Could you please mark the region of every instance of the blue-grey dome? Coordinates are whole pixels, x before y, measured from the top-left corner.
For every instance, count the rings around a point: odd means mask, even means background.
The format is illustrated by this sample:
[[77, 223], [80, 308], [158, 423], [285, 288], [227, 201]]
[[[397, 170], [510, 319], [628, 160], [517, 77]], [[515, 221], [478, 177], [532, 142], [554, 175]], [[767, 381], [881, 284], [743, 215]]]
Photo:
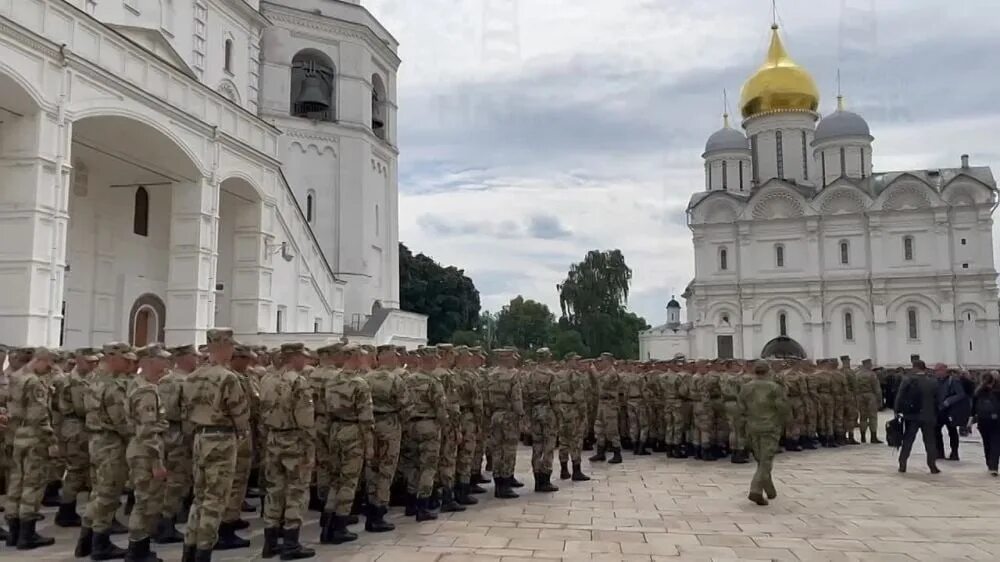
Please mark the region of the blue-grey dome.
[[838, 110], [822, 118], [815, 131], [813, 143], [817, 143], [836, 138], [847, 137], [864, 137], [871, 138], [870, 130], [866, 121], [856, 113], [842, 109]]
[[710, 136], [706, 144], [705, 151], [706, 155], [713, 152], [720, 151], [749, 150], [749, 144], [745, 135], [740, 131], [732, 128], [727, 125]]
[[681, 306], [678, 301], [674, 298], [672, 297], [670, 301], [668, 302], [667, 307], [668, 309], [673, 308], [677, 308], [677, 309], [681, 308]]

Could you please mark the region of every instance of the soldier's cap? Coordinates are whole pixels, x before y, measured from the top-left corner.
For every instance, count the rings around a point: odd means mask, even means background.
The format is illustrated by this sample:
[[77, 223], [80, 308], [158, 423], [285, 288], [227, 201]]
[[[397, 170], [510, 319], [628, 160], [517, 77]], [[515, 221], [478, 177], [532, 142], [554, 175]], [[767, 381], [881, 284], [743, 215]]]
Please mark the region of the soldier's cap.
[[304, 343], [298, 342], [294, 342], [292, 343], [287, 343], [281, 344], [280, 348], [280, 352], [285, 355], [293, 355], [297, 354], [302, 355], [308, 357]]
[[29, 360], [33, 357], [36, 348], [32, 347], [17, 347], [9, 350], [9, 354], [20, 358], [24, 360]]
[[842, 355], [841, 357], [840, 355], [840, 360], [845, 362], [850, 360], [850, 356], [848, 355]]
[[543, 347], [541, 348], [540, 348], [535, 351], [536, 355], [550, 357], [552, 354], [551, 350], [547, 347]]
[[207, 343], [212, 344], [228, 344], [235, 345], [234, 332], [232, 328], [224, 327], [215, 327], [217, 328], [212, 328], [207, 331], [206, 338]]
[[83, 347], [75, 350], [75, 355], [79, 358], [86, 361], [99, 361], [99, 352], [95, 349], [91, 347]]
[[770, 369], [769, 364], [765, 361], [755, 361], [753, 365], [753, 372], [756, 374], [763, 374], [767, 373]]
[[208, 344], [200, 344], [197, 349], [200, 355], [208, 352]]
[[920, 359], [920, 355], [918, 354], [911, 354], [910, 357], [911, 362]]
[[863, 360], [862, 361], [862, 365], [867, 366], [871, 366], [872, 364], [872, 360], [867, 358]]
[[473, 355], [468, 346], [462, 345], [458, 345], [460, 346], [455, 346], [454, 351], [456, 355], [469, 356]]
[[371, 344], [361, 344], [360, 347], [362, 350], [369, 354], [378, 352], [377, 351], [377, 347]]
[[238, 358], [255, 359], [257, 354], [254, 351], [253, 346], [247, 345], [237, 344], [234, 348], [232, 358]]
[[168, 359], [173, 356], [164, 348], [162, 344], [157, 343], [153, 343], [135, 350], [137, 357], [141, 359], [150, 358], [157, 358]]
[[131, 345], [123, 342], [109, 342], [102, 347], [102, 350], [105, 356], [113, 357], [114, 356], [120, 356], [132, 360], [136, 360], [137, 357]]
[[399, 346], [394, 346], [396, 352], [402, 355], [408, 354], [409, 352], [405, 345], [397, 345]]
[[0, 344], [0, 355], [7, 354], [10, 348], [6, 345], [2, 344]]
[[328, 356], [337, 354], [343, 350], [344, 344], [338, 341], [337, 342], [329, 343], [320, 347], [315, 351], [321, 356]]
[[481, 346], [472, 346], [468, 348], [470, 352], [478, 354], [483, 352], [483, 350]]
[[516, 348], [508, 347], [502, 347], [493, 350], [493, 354], [499, 356], [514, 355], [518, 354]]
[[384, 344], [377, 346], [376, 351], [379, 354], [385, 353], [387, 352], [398, 353], [397, 345], [389, 344]]
[[309, 358], [314, 359], [318, 358], [318, 354], [313, 350], [308, 347], [304, 347], [303, 352], [305, 356]]
[[342, 349], [343, 353], [349, 356], [359, 355], [366, 354], [362, 346], [356, 343], [349, 343], [344, 345]]
[[432, 356], [436, 357], [438, 354], [438, 349], [434, 346], [425, 346], [419, 347], [416, 351], [418, 356], [425, 357]]
[[608, 352], [604, 352], [600, 354], [600, 358], [603, 359], [614, 359], [614, 355], [612, 353]]
[[261, 344], [253, 346], [253, 348], [254, 352], [259, 354], [264, 353], [268, 353], [269, 351], [267, 345]]
[[577, 359], [581, 356], [575, 352], [570, 352], [565, 355], [563, 359], [567, 361], [575, 359]]
[[454, 345], [449, 343], [441, 343], [436, 346], [440, 353], [450, 353], [454, 351]]
[[32, 359], [48, 359], [58, 361], [58, 351], [42, 346], [38, 346], [40, 347], [32, 348]]
[[198, 351], [194, 345], [189, 344], [187, 345], [175, 346], [169, 350], [174, 357], [186, 356], [191, 355], [197, 355]]

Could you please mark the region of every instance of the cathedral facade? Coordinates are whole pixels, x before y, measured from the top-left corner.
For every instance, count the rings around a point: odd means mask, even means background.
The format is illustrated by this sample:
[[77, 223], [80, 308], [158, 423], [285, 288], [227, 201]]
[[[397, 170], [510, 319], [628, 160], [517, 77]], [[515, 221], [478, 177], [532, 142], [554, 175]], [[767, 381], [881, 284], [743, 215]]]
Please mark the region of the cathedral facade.
[[993, 256], [992, 213], [998, 202], [996, 182], [989, 168], [970, 165], [967, 156], [956, 157], [954, 168], [881, 172], [872, 170], [872, 136], [863, 117], [846, 109], [841, 98], [835, 111], [820, 119], [818, 90], [809, 74], [789, 57], [774, 25], [766, 62], [746, 82], [741, 93], [742, 132], [726, 122], [705, 144], [705, 188], [691, 197], [687, 210], [695, 254], [695, 274], [684, 295], [688, 322], [680, 322], [678, 302], [668, 322], [639, 336], [642, 359], [671, 358], [678, 354], [694, 358], [757, 358], [776, 337], [809, 358], [850, 356], [856, 360], [869, 358], [881, 365], [909, 364], [910, 354], [954, 365], [993, 366], [1000, 364], [1000, 318], [997, 301], [997, 277]]
[[295, 340], [311, 343], [345, 336], [356, 341], [417, 346], [426, 340], [426, 317], [399, 310], [396, 74], [400, 63], [395, 38], [356, 0], [0, 0], [0, 342], [12, 345], [89, 346], [116, 339], [139, 345], [155, 341], [177, 344], [203, 341], [208, 327], [232, 326], [242, 341], [270, 343]]

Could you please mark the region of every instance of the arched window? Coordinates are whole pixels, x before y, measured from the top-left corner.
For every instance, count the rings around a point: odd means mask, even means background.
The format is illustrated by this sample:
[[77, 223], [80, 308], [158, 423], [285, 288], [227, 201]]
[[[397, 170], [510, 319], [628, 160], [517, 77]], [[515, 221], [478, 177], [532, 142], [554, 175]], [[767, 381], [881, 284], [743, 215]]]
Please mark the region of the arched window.
[[382, 139], [386, 139], [386, 125], [385, 110], [386, 92], [384, 84], [381, 78], [376, 74], [372, 74], [372, 112], [371, 127], [376, 136]]
[[134, 207], [133, 230], [134, 234], [142, 236], [148, 236], [149, 206], [149, 196], [147, 190], [141, 186], [137, 188], [134, 197]]
[[719, 253], [719, 257], [720, 269], [724, 271], [728, 269], [728, 252], [726, 248], [722, 248]]
[[232, 73], [233, 39], [226, 39], [224, 47], [224, 70], [229, 73]]
[[330, 58], [322, 52], [314, 49], [303, 49], [293, 57], [291, 67], [290, 102], [290, 112], [292, 116], [321, 121], [334, 121], [336, 117], [335, 102], [336, 70]]
[[778, 243], [775, 247], [775, 261], [776, 267], [784, 267], [785, 261], [784, 246]]
[[311, 225], [314, 221], [314, 216], [315, 194], [311, 191], [307, 194], [306, 203], [306, 216], [307, 220]]
[[375, 224], [375, 234], [380, 236], [380, 208], [376, 203], [374, 212]]
[[844, 333], [846, 341], [854, 341], [853, 324], [853, 316], [851, 312], [844, 312]]
[[728, 190], [727, 171], [728, 164], [725, 160], [722, 163], [722, 190]]
[[918, 327], [918, 316], [917, 309], [913, 307], [907, 309], [907, 318], [908, 338], [911, 340], [917, 340], [919, 336]]
[[783, 152], [783, 144], [782, 131], [778, 130], [775, 137], [776, 145], [776, 155], [777, 175], [779, 179], [784, 179]]
[[787, 336], [787, 318], [785, 313], [782, 312], [778, 315], [779, 333], [780, 336]]
[[840, 256], [840, 263], [846, 265], [849, 263], [849, 245], [848, 241], [844, 240], [839, 242]]
[[904, 236], [903, 241], [903, 245], [904, 261], [914, 261], [914, 240], [912, 236]]

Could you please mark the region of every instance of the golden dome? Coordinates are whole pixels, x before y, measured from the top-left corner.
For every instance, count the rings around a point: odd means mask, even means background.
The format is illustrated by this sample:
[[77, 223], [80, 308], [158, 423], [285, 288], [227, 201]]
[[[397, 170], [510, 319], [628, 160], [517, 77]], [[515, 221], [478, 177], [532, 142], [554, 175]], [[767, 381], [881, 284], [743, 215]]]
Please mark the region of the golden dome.
[[772, 37], [765, 62], [743, 85], [740, 102], [742, 114], [745, 118], [768, 111], [789, 110], [804, 110], [815, 111], [819, 104], [819, 93], [814, 81], [810, 74], [791, 59], [785, 49], [780, 38], [777, 25], [772, 25]]

